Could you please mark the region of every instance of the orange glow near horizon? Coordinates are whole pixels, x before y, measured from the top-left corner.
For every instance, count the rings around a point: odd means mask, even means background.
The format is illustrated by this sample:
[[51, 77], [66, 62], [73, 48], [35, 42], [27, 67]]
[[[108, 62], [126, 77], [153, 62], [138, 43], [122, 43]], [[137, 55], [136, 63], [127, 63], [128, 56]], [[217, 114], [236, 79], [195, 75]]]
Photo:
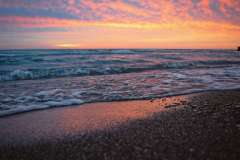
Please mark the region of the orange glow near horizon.
[[58, 44], [55, 46], [62, 48], [72, 48], [79, 47], [75, 44]]
[[[0, 13], [0, 24], [2, 24], [3, 29], [1, 33], [3, 35], [0, 41], [0, 48], [97, 48], [222, 48], [229, 48], [233, 49], [240, 45], [240, 11], [239, 9], [240, 3], [232, 0], [213, 1], [211, 0], [202, 0], [198, 2], [184, 1], [178, 1], [174, 2], [168, 1], [145, 0], [128, 2], [119, 0], [115, 1], [107, 0], [96, 2], [90, 0], [80, 2], [73, 0], [55, 2], [50, 0], [52, 3], [42, 2], [30, 2], [22, 3], [16, 0], [12, 3], [5, 2], [0, 0], [0, 8], [4, 8], [6, 11]], [[19, 14], [14, 8], [30, 14], [29, 16]], [[38, 8], [48, 6], [49, 10]]]

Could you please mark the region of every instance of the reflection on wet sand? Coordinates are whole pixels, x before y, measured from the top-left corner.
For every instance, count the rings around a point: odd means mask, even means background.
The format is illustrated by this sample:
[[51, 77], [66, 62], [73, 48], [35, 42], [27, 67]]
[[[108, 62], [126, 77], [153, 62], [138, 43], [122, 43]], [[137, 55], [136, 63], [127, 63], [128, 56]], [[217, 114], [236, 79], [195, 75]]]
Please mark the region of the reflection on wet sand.
[[77, 107], [73, 107], [59, 108], [32, 112], [1, 118], [0, 123], [0, 140], [2, 144], [9, 143], [13, 141], [16, 143], [27, 143], [42, 139], [52, 139], [52, 140], [60, 138], [64, 136], [75, 135], [89, 131], [97, 129], [101, 129], [118, 125], [129, 120], [140, 119], [149, 116], [154, 113], [162, 111], [167, 110], [174, 107], [183, 105], [187, 100], [188, 96], [178, 96], [174, 97], [164, 98], [152, 100], [138, 100], [130, 101], [110, 102], [106, 102], [89, 104], [85, 104], [81, 106]]

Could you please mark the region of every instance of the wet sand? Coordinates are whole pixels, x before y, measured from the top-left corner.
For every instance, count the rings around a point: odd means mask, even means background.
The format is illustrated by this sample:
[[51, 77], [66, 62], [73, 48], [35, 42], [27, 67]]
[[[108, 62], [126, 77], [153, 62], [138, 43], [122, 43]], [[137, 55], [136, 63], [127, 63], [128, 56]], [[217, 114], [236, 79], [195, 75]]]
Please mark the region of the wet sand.
[[96, 130], [101, 130], [114, 127], [131, 120], [142, 119], [151, 116], [153, 113], [165, 111], [170, 106], [174, 105], [180, 107], [180, 103], [186, 103], [188, 96], [174, 96], [176, 97], [158, 99], [154, 100], [136, 100], [128, 101], [110, 102], [106, 102], [86, 104], [78, 106], [58, 108], [49, 109], [29, 112], [6, 117], [0, 118], [0, 145], [23, 144], [35, 143], [39, 141], [54, 141], [65, 138], [67, 136], [73, 136], [86, 133]]
[[88, 104], [77, 107], [70, 107], [45, 110], [32, 112], [6, 117], [0, 119], [0, 159], [106, 159], [210, 159], [240, 159], [240, 91], [220, 91], [200, 93], [152, 100], [145, 100], [114, 102], [108, 102], [92, 104]]

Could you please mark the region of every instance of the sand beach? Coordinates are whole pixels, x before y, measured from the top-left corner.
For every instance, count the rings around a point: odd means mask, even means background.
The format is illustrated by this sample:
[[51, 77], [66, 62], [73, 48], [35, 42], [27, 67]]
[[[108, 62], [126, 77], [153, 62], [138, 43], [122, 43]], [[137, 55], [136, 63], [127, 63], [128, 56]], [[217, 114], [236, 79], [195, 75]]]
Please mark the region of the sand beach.
[[240, 94], [239, 90], [229, 90], [227, 91], [212, 91], [179, 96], [175, 96], [157, 99], [113, 102], [107, 102], [87, 104], [77, 107], [68, 107], [38, 111], [20, 114], [12, 116], [2, 117], [0, 121], [1, 131], [0, 159], [239, 159], [240, 137]]

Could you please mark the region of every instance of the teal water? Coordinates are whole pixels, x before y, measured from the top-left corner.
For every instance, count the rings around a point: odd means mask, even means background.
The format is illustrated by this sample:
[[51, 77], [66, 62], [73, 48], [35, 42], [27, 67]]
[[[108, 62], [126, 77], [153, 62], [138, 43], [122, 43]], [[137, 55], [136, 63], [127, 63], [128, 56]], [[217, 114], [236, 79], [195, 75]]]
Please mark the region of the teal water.
[[125, 50], [109, 50], [104, 50], [4, 50], [0, 51], [0, 116], [7, 115], [32, 110], [45, 108], [76, 105], [88, 102], [103, 101], [109, 101], [125, 99], [138, 99], [150, 97], [155, 97], [199, 91], [225, 89], [232, 89], [240, 87], [240, 53], [232, 50], [171, 50], [155, 49], [135, 50], [131, 49]]

